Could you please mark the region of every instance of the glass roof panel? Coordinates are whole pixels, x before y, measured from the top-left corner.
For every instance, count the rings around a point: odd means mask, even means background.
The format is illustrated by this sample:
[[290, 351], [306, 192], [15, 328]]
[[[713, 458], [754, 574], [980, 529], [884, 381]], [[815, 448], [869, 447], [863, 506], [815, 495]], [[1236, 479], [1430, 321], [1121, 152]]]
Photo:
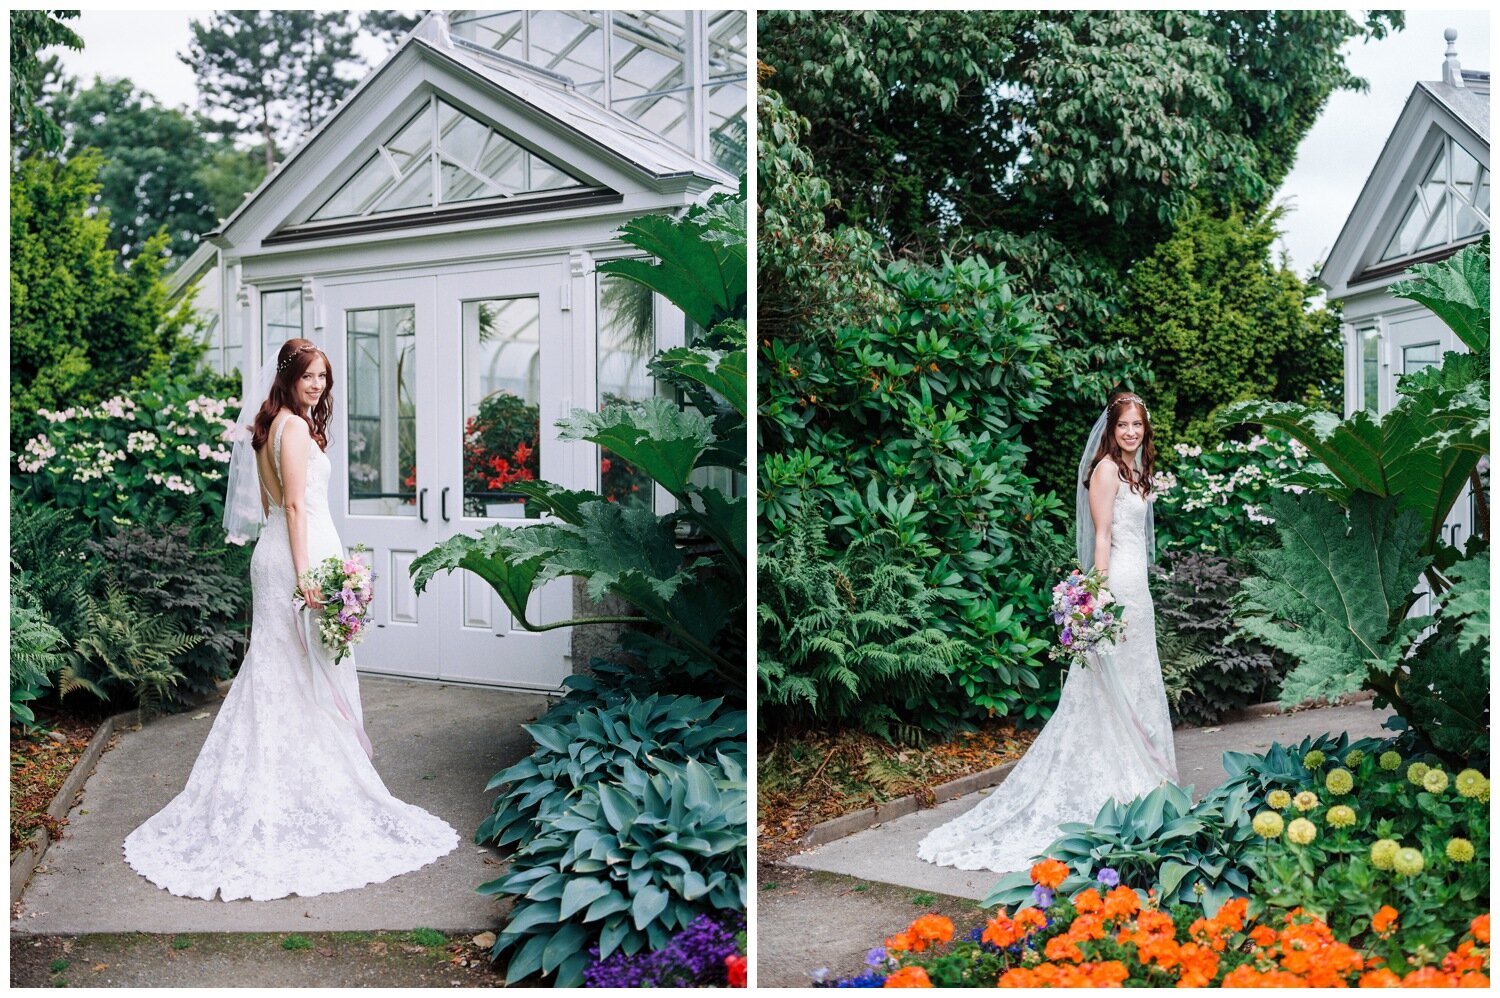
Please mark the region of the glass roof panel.
[[444, 156], [456, 162], [471, 166], [478, 160], [492, 131], [484, 124], [444, 102], [439, 101], [439, 150]]
[[362, 214], [384, 191], [389, 189], [396, 179], [384, 157], [376, 154], [318, 210], [311, 217], [316, 220], [345, 217]]
[[376, 210], [383, 212], [419, 207], [430, 207], [433, 203], [432, 180], [429, 160], [425, 159], [413, 167], [400, 184], [388, 195], [382, 198]]

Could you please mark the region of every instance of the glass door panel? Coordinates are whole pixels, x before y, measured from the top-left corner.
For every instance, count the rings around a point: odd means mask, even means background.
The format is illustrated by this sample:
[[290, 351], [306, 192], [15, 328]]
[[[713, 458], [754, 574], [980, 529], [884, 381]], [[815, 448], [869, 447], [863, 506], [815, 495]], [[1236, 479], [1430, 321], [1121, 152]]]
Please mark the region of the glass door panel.
[[347, 358], [347, 430], [348, 512], [356, 515], [417, 516], [415, 483], [417, 466], [416, 407], [413, 389], [416, 382], [415, 308], [409, 305], [384, 308], [353, 310], [346, 312]]
[[516, 482], [538, 479], [541, 459], [540, 416], [542, 365], [540, 334], [541, 309], [538, 295], [461, 302], [460, 306], [463, 346], [464, 443], [463, 448], [463, 516], [484, 518], [525, 516], [525, 497], [508, 488]]

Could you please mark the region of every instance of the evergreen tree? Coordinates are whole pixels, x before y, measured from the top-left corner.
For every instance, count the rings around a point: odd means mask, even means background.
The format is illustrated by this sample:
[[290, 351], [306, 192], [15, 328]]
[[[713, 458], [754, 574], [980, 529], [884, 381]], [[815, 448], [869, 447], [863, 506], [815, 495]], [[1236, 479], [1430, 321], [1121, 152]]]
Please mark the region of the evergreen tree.
[[28, 157], [13, 171], [11, 189], [11, 356], [11, 447], [16, 453], [41, 425], [38, 408], [60, 409], [100, 401], [137, 379], [154, 372], [186, 373], [195, 367], [203, 354], [193, 335], [191, 313], [187, 305], [170, 306], [162, 280], [167, 239], [164, 233], [150, 238], [128, 268], [121, 268], [108, 245], [108, 215], [91, 211], [103, 157], [89, 150], [63, 163], [47, 157]]
[[347, 12], [320, 12], [296, 10], [216, 11], [206, 22], [191, 21], [193, 37], [181, 59], [196, 72], [201, 105], [227, 136], [248, 138], [260, 144], [267, 173], [278, 163], [280, 149], [289, 147], [314, 127], [354, 88], [356, 80], [341, 72], [354, 66], [353, 42], [358, 31], [351, 26]]

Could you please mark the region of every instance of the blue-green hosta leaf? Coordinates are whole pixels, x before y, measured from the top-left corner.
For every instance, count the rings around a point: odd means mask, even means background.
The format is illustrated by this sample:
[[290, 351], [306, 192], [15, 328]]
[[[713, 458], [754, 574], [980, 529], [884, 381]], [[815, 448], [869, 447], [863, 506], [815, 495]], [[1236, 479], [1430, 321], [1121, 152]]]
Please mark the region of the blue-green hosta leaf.
[[634, 927], [638, 930], [643, 930], [660, 916], [667, 908], [670, 898], [667, 892], [654, 884], [646, 883], [636, 894], [632, 901], [631, 910]]
[[[542, 963], [542, 956], [550, 939], [549, 935], [532, 935], [512, 958], [506, 969], [507, 978], [512, 981], [519, 981], [539, 971]], [[491, 952], [492, 960], [501, 944], [499, 938]]]
[[610, 885], [604, 881], [589, 877], [569, 877], [560, 897], [561, 903], [559, 918], [568, 919], [576, 913], [601, 898], [612, 893]]
[[[588, 930], [576, 922], [560, 924], [543, 951], [541, 970], [545, 974], [550, 974], [559, 969], [569, 957], [585, 949], [589, 940]], [[557, 987], [576, 986], [580, 981], [566, 981], [560, 978], [555, 981]]]
[[1314, 493], [1277, 495], [1271, 502], [1280, 547], [1250, 554], [1258, 573], [1243, 580], [1235, 601], [1239, 631], [1295, 657], [1300, 662], [1283, 684], [1282, 701], [1291, 705], [1309, 697], [1332, 697], [1361, 688], [1371, 662], [1382, 661], [1390, 647], [1390, 633], [1412, 602], [1411, 594], [1419, 576], [1430, 560], [1422, 555], [1421, 517], [1415, 511], [1397, 511], [1395, 499], [1353, 493], [1347, 518], [1337, 505]]
[[600, 959], [607, 959], [630, 935], [630, 925], [627, 917], [621, 916], [609, 918], [600, 934]]
[[1441, 262], [1415, 265], [1409, 272], [1411, 276], [1392, 285], [1389, 290], [1393, 295], [1417, 301], [1429, 309], [1447, 324], [1470, 350], [1477, 353], [1488, 351], [1490, 312], [1490, 266], [1488, 240], [1467, 247]]
[[604, 815], [610, 826], [617, 832], [625, 832], [639, 816], [639, 810], [630, 796], [618, 787], [605, 783], [598, 786], [599, 801]]
[[612, 890], [607, 894], [601, 897], [591, 904], [584, 915], [584, 921], [589, 922], [598, 920], [607, 916], [628, 910], [630, 906], [630, 899], [620, 892]]
[[674, 494], [682, 494], [699, 457], [715, 440], [711, 422], [696, 410], [680, 408], [668, 399], [654, 397], [639, 403], [609, 406], [599, 413], [577, 410], [557, 424], [562, 440], [584, 440], [596, 443], [633, 465]]
[[1171, 860], [1162, 863], [1158, 871], [1158, 875], [1161, 888], [1161, 894], [1165, 897], [1173, 895], [1186, 877], [1196, 869], [1196, 867]]
[[1440, 616], [1458, 622], [1458, 649], [1465, 652], [1481, 645], [1489, 646], [1490, 588], [1490, 552], [1486, 549], [1452, 566], [1447, 573], [1455, 584], [1440, 597]]
[[535, 723], [521, 725], [522, 729], [532, 736], [534, 741], [551, 752], [566, 755], [571, 741], [571, 736], [567, 730], [547, 724]]

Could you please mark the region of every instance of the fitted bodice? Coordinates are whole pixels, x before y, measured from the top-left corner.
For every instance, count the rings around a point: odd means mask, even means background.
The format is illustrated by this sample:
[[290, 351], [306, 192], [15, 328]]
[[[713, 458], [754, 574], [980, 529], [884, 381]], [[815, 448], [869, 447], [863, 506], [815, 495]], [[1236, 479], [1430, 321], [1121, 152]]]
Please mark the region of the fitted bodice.
[[[304, 493], [304, 505], [311, 517], [329, 519], [328, 489], [331, 477], [331, 461], [321, 447], [310, 441]], [[282, 468], [281, 451], [282, 436], [286, 425], [293, 417], [287, 417], [279, 423], [271, 438], [273, 466], [280, 472]], [[284, 508], [274, 502], [268, 489], [267, 496], [270, 516], [284, 516]], [[284, 482], [278, 482], [278, 489], [285, 499]]]
[[1112, 515], [1109, 569], [1108, 575], [1111, 588], [1125, 605], [1150, 606], [1150, 597], [1147, 581], [1146, 517], [1149, 501], [1134, 491], [1122, 480], [1115, 497]]

